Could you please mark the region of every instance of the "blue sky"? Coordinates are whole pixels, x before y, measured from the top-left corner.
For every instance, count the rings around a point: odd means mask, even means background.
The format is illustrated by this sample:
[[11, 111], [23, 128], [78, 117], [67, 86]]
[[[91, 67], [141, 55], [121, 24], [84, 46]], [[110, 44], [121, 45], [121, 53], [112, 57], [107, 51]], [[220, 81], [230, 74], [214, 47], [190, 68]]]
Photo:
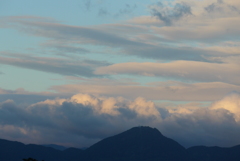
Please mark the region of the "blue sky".
[[[68, 146], [82, 147], [90, 145], [101, 139], [140, 124], [156, 127], [165, 134], [176, 139], [186, 147], [198, 144], [200, 139], [206, 145], [231, 146], [236, 143], [240, 143], [239, 137], [234, 137], [240, 133], [240, 106], [239, 102], [240, 82], [240, 42], [239, 37], [240, 3], [233, 0], [180, 0], [124, 1], [97, 0], [47, 1], [12, 0], [0, 2], [0, 113], [0, 137], [5, 139], [16, 140], [28, 143], [53, 143]], [[60, 133], [66, 137], [53, 138]], [[175, 131], [180, 129], [182, 133], [177, 136]], [[216, 131], [208, 130], [212, 127], [216, 127]], [[233, 131], [225, 132], [227, 127]]]

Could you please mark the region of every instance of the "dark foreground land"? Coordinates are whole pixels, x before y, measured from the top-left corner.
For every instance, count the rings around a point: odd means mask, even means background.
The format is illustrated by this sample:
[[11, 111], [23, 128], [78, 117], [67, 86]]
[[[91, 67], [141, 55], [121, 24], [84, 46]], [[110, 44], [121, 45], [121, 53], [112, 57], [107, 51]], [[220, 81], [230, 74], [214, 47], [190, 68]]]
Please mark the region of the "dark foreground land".
[[52, 148], [33, 144], [27, 145], [17, 142], [9, 141], [0, 139], [0, 161], [20, 161], [24, 158], [26, 159], [30, 157], [40, 161], [44, 160], [45, 161], [240, 161], [240, 146], [237, 146], [230, 148], [213, 147], [197, 146], [186, 149], [175, 141], [162, 135], [157, 129], [148, 127], [135, 127], [117, 135], [104, 139], [85, 150], [78, 149], [74, 148], [69, 148], [63, 151], [57, 150]]

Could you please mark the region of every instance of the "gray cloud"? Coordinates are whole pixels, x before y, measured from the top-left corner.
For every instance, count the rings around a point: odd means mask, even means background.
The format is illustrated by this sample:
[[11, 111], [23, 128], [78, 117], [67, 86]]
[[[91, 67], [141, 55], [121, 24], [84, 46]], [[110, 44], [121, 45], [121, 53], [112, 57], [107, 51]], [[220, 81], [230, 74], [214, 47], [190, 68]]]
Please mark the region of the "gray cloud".
[[9, 99], [11, 100], [15, 100], [13, 101], [17, 104], [25, 104], [27, 105], [35, 103], [46, 100], [47, 99], [53, 99], [57, 96], [52, 96], [46, 95], [46, 96], [38, 94], [39, 95], [35, 94], [0, 94], [0, 102], [4, 102], [4, 101]]
[[176, 3], [174, 7], [172, 8], [168, 8], [164, 6], [163, 5], [163, 4], [159, 2], [154, 6], [157, 6], [157, 8], [152, 8], [151, 11], [152, 15], [155, 16], [164, 22], [165, 22], [166, 25], [171, 25], [173, 21], [179, 20], [180, 19], [185, 16], [190, 15], [192, 15], [191, 8], [192, 7], [187, 4], [182, 2], [183, 3]]
[[[13, 23], [19, 24], [19, 28], [20, 30], [32, 35], [50, 38], [55, 41], [66, 42], [66, 44], [81, 44], [79, 45], [88, 44], [100, 46], [106, 46], [122, 51], [121, 54], [135, 55], [140, 57], [149, 58], [169, 60], [188, 60], [203, 61], [207, 61], [206, 57], [216, 54], [216, 52], [204, 50], [193, 47], [173, 47], [169, 45], [156, 43], [156, 45], [153, 43], [148, 43], [156, 40], [151, 40], [147, 39], [143, 41], [138, 41], [139, 38], [133, 39], [134, 38], [129, 39], [130, 36], [135, 37], [141, 30], [141, 35], [145, 30], [147, 34], [149, 31], [145, 29], [141, 28], [132, 32], [128, 32], [128, 30], [131, 31], [134, 26], [126, 26], [123, 29], [122, 26], [115, 25], [109, 26], [89, 27], [71, 26], [55, 23], [30, 21], [19, 18], [16, 18]], [[73, 51], [78, 51], [83, 52], [88, 49], [83, 49], [84, 51], [78, 48], [74, 47], [64, 46], [62, 50]], [[116, 30], [124, 31], [123, 35], [116, 34]], [[220, 55], [220, 52], [217, 53]], [[115, 30], [115, 32], [112, 31]]]
[[202, 61], [204, 62], [209, 61], [204, 57], [207, 56], [209, 52], [199, 49], [188, 47], [176, 47], [178, 48], [167, 46], [166, 44], [165, 46], [161, 45], [143, 45], [145, 46], [132, 47], [128, 47], [123, 50], [128, 54], [138, 56], [144, 58], [149, 58], [165, 60], [189, 60]]
[[239, 13], [240, 13], [240, 10], [235, 6], [226, 4], [223, 0], [217, 0], [217, 2], [211, 4], [206, 7], [205, 6], [205, 10], [209, 13], [216, 12], [220, 12], [224, 13], [226, 10], [227, 9], [231, 10], [229, 11], [233, 11]]
[[47, 47], [48, 48], [53, 49], [57, 52], [55, 53], [62, 54], [70, 54], [68, 53], [84, 54], [89, 53], [90, 51], [84, 48], [71, 45], [62, 44], [61, 42], [57, 43], [46, 43], [42, 44], [43, 47]]
[[[238, 102], [239, 96], [238, 94], [229, 95], [222, 100], [218, 101], [213, 105], [209, 107], [203, 107], [195, 105], [192, 107], [186, 104], [181, 107], [172, 107], [166, 106], [157, 107], [150, 101], [139, 98], [133, 101], [121, 98], [105, 97], [97, 97], [79, 94], [74, 96], [70, 99], [62, 99], [48, 100], [27, 106], [18, 105], [10, 100], [0, 103], [0, 137], [13, 140], [24, 141], [34, 140], [34, 143], [56, 143], [64, 145], [69, 145], [78, 147], [83, 146], [88, 146], [97, 141], [103, 138], [116, 134], [134, 126], [145, 125], [156, 127], [165, 135], [175, 139], [186, 147], [203, 144], [210, 146], [216, 145], [221, 146], [232, 146], [240, 143], [239, 135], [240, 125], [239, 121], [236, 116], [240, 115], [239, 111], [233, 112], [231, 107], [223, 109], [222, 105], [228, 107], [228, 101], [239, 108]], [[60, 135], [64, 133], [64, 138]]]
[[115, 14], [115, 17], [118, 17], [124, 15], [128, 15], [132, 13], [133, 13], [133, 12], [137, 7], [137, 5], [135, 4], [131, 6], [132, 5], [126, 4], [125, 3], [125, 8], [119, 10], [118, 13]]
[[26, 32], [33, 34], [37, 36], [41, 36], [46, 37], [62, 40], [71, 41], [78, 41], [82, 40], [83, 42], [86, 41], [85, 43], [89, 43], [97, 45], [109, 45], [115, 47], [122, 45], [130, 46], [131, 45], [142, 45], [144, 44], [138, 42], [132, 41], [120, 36], [99, 30], [94, 28], [88, 27], [72, 26], [68, 26], [59, 24], [49, 23], [29, 22], [24, 21], [26, 22], [21, 22], [22, 24], [30, 27], [28, 31]]
[[[98, 140], [103, 138], [109, 135], [112, 135], [126, 129], [126, 124], [128, 129], [133, 126], [137, 126], [136, 123], [144, 124], [149, 121], [150, 117], [153, 122], [155, 115], [150, 115], [147, 117], [139, 115], [139, 112], [127, 107], [132, 105], [127, 102], [119, 102], [118, 100], [116, 106], [117, 106], [116, 110], [110, 109], [113, 108], [107, 104], [112, 102], [111, 101], [115, 102], [117, 100], [112, 100], [112, 98], [102, 100], [95, 98], [91, 101], [97, 101], [103, 105], [94, 104], [94, 102], [88, 102], [91, 104], [86, 104], [86, 102], [79, 103], [72, 100], [65, 100], [61, 103], [57, 100], [47, 100], [44, 102], [40, 102], [26, 107], [17, 105], [11, 100], [6, 101], [0, 104], [0, 131], [3, 131], [3, 133], [1, 132], [0, 136], [3, 137], [2, 133], [3, 135], [8, 130], [2, 127], [12, 126], [13, 129], [20, 129], [30, 138], [34, 137], [30, 129], [35, 129], [35, 133], [40, 133], [41, 137], [45, 137], [48, 141], [49, 139], [47, 135], [49, 133], [53, 133], [57, 136], [59, 132], [66, 133], [65, 137], [68, 137], [72, 135], [76, 137], [82, 137], [86, 140]], [[77, 143], [72, 143], [72, 145], [77, 146], [81, 145], [84, 146], [89, 146], [89, 141], [87, 145], [83, 145], [83, 143], [77, 141]], [[83, 96], [79, 99], [85, 99], [89, 96]], [[98, 108], [102, 109], [103, 113], [99, 113]], [[112, 114], [110, 112], [117, 112], [119, 115]], [[43, 132], [47, 132], [45, 136]], [[135, 105], [136, 107], [139, 105]]]
[[129, 14], [132, 14], [137, 7], [137, 5], [136, 4], [132, 5], [128, 4], [125, 4], [125, 6], [117, 11], [117, 13], [115, 10], [115, 13], [110, 12], [108, 8], [104, 7], [99, 8], [98, 13], [99, 16], [113, 16], [114, 18], [118, 18], [122, 16], [127, 16], [125, 15], [129, 16]]
[[92, 4], [91, 0], [85, 0], [85, 6], [88, 11], [91, 9]]
[[98, 12], [98, 15], [101, 16], [105, 16], [110, 14], [108, 10], [104, 8], [100, 8]]
[[52, 73], [61, 74], [59, 75], [76, 76], [93, 77], [98, 76], [93, 73], [94, 69], [95, 66], [96, 68], [96, 64], [91, 64], [90, 65], [91, 61], [83, 62], [85, 61], [76, 61], [68, 59], [59, 58], [39, 57], [33, 57], [27, 56], [21, 57], [21, 55], [17, 56], [17, 54], [16, 53], [14, 57], [6, 57], [4, 56], [0, 57], [0, 63], [14, 66], [19, 67], [37, 70]]
[[[177, 140], [186, 147], [189, 147], [194, 145], [219, 146], [224, 146], [226, 147], [233, 146], [240, 143], [240, 140], [238, 140], [237, 135], [239, 135], [240, 126], [234, 119], [233, 114], [228, 111], [223, 109], [219, 110], [199, 109], [191, 114], [185, 115], [172, 115], [164, 120], [162, 124], [164, 133], [173, 138]], [[175, 131], [179, 131], [177, 135], [174, 134]]]

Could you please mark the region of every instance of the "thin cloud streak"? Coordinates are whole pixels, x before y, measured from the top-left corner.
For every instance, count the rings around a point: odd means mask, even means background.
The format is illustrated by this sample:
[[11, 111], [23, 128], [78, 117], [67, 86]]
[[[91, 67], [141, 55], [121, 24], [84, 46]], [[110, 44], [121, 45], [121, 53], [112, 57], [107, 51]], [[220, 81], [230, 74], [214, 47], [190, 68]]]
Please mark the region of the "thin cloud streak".
[[[93, 61], [92, 65], [90, 61], [83, 62], [85, 61], [74, 61], [67, 59], [59, 58], [39, 57], [30, 57], [26, 56], [22, 59], [21, 56], [15, 57], [6, 57], [1, 56], [0, 59], [0, 63], [14, 66], [23, 68], [32, 69], [45, 72], [54, 73], [62, 75], [73, 76], [96, 77], [100, 77], [92, 72], [95, 70], [93, 69], [96, 65], [97, 61]], [[104, 62], [98, 62], [102, 64]]]
[[116, 64], [104, 67], [100, 67], [94, 72], [97, 74], [110, 74], [108, 75], [117, 74], [141, 75], [150, 76], [158, 76], [167, 78], [171, 78], [183, 80], [191, 80], [203, 82], [222, 82], [234, 84], [239, 86], [240, 74], [240, 67], [238, 64], [214, 63], [201, 62], [187, 61], [173, 61], [175, 62], [163, 63], [139, 63], [135, 62]]
[[150, 100], [159, 100], [182, 101], [213, 101], [219, 99], [228, 94], [234, 91], [240, 92], [240, 86], [223, 83], [219, 82], [201, 83], [197, 83], [189, 84], [178, 82], [158, 82], [148, 85], [150, 86], [134, 85], [121, 85], [115, 84], [111, 85], [111, 84], [106, 85], [86, 83], [80, 84], [71, 84], [56, 86], [51, 87], [50, 89], [58, 92], [59, 93], [73, 94], [81, 92], [85, 93], [101, 95], [110, 96], [108, 97], [115, 96], [122, 96], [122, 97], [134, 99], [138, 97], [143, 97]]
[[[108, 32], [108, 27], [105, 29], [100, 26], [100, 29], [97, 30], [98, 26], [94, 27], [86, 27], [65, 25], [57, 23], [45, 22], [39, 22], [28, 20], [23, 17], [21, 18], [9, 18], [9, 24], [17, 24], [12, 27], [17, 27], [20, 31], [36, 36], [44, 37], [54, 39], [52, 40], [57, 40], [69, 42], [77, 44], [87, 44], [99, 46], [103, 46], [110, 47], [113, 49], [120, 49], [121, 54], [138, 56], [144, 58], [158, 59], [169, 60], [185, 60], [204, 61], [208, 61], [205, 57], [211, 56], [215, 52], [212, 52], [193, 47], [172, 47], [171, 45], [161, 44], [150, 44], [148, 38], [143, 41], [138, 41], [138, 38], [134, 39], [137, 33], [130, 39], [126, 34], [125, 37], [115, 34]], [[150, 33], [149, 29], [145, 29], [145, 33]], [[118, 29], [118, 25], [115, 25], [115, 28]]]

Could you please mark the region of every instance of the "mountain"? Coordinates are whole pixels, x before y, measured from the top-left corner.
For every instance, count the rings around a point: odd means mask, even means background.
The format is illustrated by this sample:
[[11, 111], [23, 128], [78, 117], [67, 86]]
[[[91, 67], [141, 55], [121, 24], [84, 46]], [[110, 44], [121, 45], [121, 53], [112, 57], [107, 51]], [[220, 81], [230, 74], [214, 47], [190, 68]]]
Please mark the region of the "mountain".
[[52, 144], [46, 144], [48, 145], [43, 145], [41, 146], [49, 147], [53, 148], [57, 150], [61, 150], [62, 151], [67, 149], [68, 148], [63, 146]]
[[188, 149], [187, 150], [189, 155], [191, 159], [191, 160], [198, 161], [240, 161], [240, 145], [229, 148], [214, 147], [198, 146], [192, 147]]
[[172, 161], [187, 160], [187, 154], [185, 148], [183, 147], [175, 141], [164, 136], [160, 133], [157, 129], [148, 127], [135, 127], [122, 133], [105, 139], [99, 142], [88, 148], [85, 152], [86, 157], [85, 160], [92, 161], [98, 160], [99, 161], [140, 161], [157, 161], [161, 160]]
[[[0, 161], [22, 161], [23, 158], [28, 158], [30, 157], [38, 160], [39, 161], [46, 160], [44, 161], [82, 161], [80, 160], [83, 156], [83, 152], [82, 150], [73, 148], [64, 150], [64, 151], [57, 150], [49, 147], [43, 147], [45, 146], [31, 144], [27, 145], [17, 142], [0, 139]], [[71, 157], [75, 155], [75, 158]]]
[[31, 144], [27, 145], [17, 142], [0, 139], [0, 161], [22, 161], [23, 158], [27, 158], [31, 157], [40, 161], [44, 160], [45, 161], [240, 161], [240, 145], [233, 147], [229, 148], [213, 147], [197, 146], [186, 149], [175, 141], [162, 135], [157, 129], [148, 127], [135, 127], [133, 128], [114, 136], [106, 138], [99, 142], [93, 145], [85, 150], [74, 148], [69, 148], [63, 151], [54, 149], [54, 148]]

